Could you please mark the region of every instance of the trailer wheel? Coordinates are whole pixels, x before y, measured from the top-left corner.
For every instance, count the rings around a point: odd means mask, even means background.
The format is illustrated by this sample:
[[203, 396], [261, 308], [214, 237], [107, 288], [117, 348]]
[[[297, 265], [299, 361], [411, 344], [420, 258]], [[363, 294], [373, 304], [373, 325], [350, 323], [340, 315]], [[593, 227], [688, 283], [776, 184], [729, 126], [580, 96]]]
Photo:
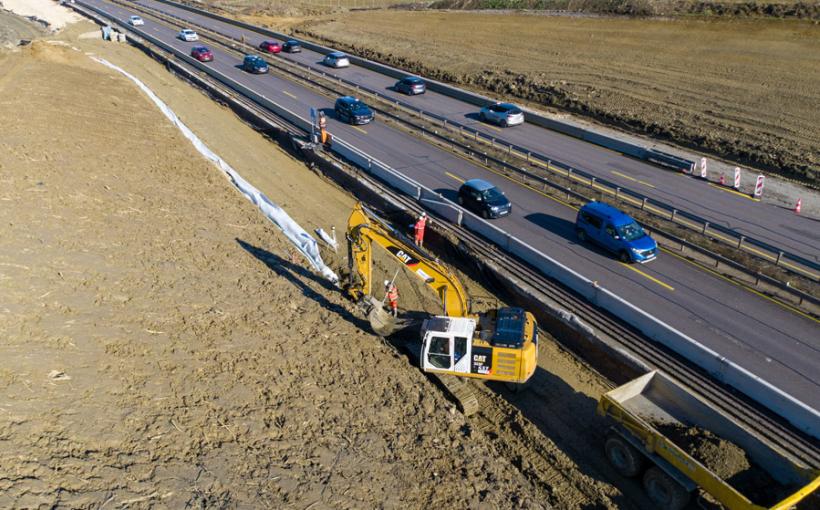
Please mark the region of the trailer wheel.
[[644, 457], [639, 451], [619, 436], [613, 434], [607, 437], [605, 444], [605, 452], [610, 464], [622, 475], [628, 477], [635, 477], [641, 472], [644, 462]]
[[646, 492], [650, 499], [662, 510], [681, 510], [689, 503], [690, 495], [687, 490], [668, 475], [657, 467], [653, 466], [646, 471], [643, 478], [643, 484]]

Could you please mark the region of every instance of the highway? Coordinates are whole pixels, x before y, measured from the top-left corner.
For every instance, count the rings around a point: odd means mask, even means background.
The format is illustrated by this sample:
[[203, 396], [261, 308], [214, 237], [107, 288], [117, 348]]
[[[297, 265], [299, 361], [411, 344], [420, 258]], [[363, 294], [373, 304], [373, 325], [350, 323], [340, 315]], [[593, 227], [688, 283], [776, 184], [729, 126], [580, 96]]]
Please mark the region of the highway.
[[[508, 180], [494, 171], [442, 150], [378, 121], [365, 126], [352, 126], [336, 122], [332, 114], [333, 98], [322, 96], [303, 86], [274, 75], [251, 75], [239, 70], [240, 56], [227, 53], [217, 45], [208, 44], [214, 52], [216, 60], [208, 65], [293, 111], [308, 112], [310, 107], [327, 109], [332, 133], [452, 200], [461, 181], [476, 177], [486, 178], [502, 187], [513, 203], [513, 214], [495, 222], [498, 226], [626, 299], [816, 409], [820, 409], [820, 329], [817, 321], [728, 281], [722, 277], [699, 269], [670, 253], [661, 253], [658, 259], [646, 265], [624, 265], [608, 254], [576, 240], [574, 232], [575, 210], [559, 201]], [[144, 15], [146, 32], [186, 52], [196, 43], [187, 43], [175, 38], [179, 28], [165, 26]], [[102, 0], [81, 0], [126, 21], [133, 12]], [[670, 175], [682, 183], [689, 180], [654, 169], [655, 174]], [[248, 38], [249, 43], [258, 44], [264, 37]]]
[[[309, 50], [296, 54], [280, 53], [280, 57], [294, 60], [381, 92], [416, 107], [477, 128], [490, 136], [501, 138], [612, 182], [624, 188], [629, 188], [681, 210], [689, 211], [706, 219], [713, 225], [720, 225], [794, 253], [816, 262], [820, 262], [820, 231], [815, 220], [796, 215], [791, 211], [772, 204], [754, 201], [750, 197], [711, 185], [697, 179], [631, 158], [602, 147], [528, 123], [523, 125], [505, 129], [478, 121], [478, 107], [441, 94], [429, 91], [423, 95], [409, 96], [392, 91], [392, 87], [396, 80], [380, 73], [353, 65], [348, 69], [332, 70], [321, 64], [323, 55]], [[257, 33], [154, 0], [139, 0], [134, 3], [172, 14], [231, 37], [238, 38], [244, 36], [249, 43], [272, 38]], [[730, 181], [734, 176], [726, 175]]]

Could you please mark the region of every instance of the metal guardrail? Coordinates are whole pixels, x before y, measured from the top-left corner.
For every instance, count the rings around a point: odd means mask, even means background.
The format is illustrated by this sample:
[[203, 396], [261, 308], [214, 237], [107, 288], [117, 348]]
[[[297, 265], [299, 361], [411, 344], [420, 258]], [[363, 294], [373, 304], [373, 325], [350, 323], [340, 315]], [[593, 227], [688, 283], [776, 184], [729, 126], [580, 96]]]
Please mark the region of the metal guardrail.
[[[467, 211], [446, 202], [436, 193], [340, 139], [335, 137], [331, 148], [336, 154], [388, 183], [395, 182], [398, 188], [423, 204], [437, 203], [433, 210], [457, 211], [462, 226], [482, 236], [583, 297], [588, 301], [604, 309], [708, 372], [717, 380], [737, 389], [784, 418], [798, 428], [816, 438], [820, 438], [820, 412], [814, 409], [669, 325], [637, 307], [517, 238]], [[311, 131], [311, 122], [242, 85], [210, 67], [203, 65], [186, 54], [134, 27], [125, 25], [106, 12], [76, 0], [76, 4], [103, 16], [216, 79], [232, 89], [248, 97], [296, 126], [304, 126], [307, 133]]]
[[[469, 126], [423, 110], [347, 80], [330, 73], [324, 73], [441, 123], [442, 128], [452, 129], [458, 128], [460, 133], [468, 132], [478, 141], [507, 148], [508, 153], [579, 182], [589, 182], [591, 186], [601, 192], [636, 206], [649, 213], [721, 242], [755, 257], [820, 283], [820, 263], [811, 260], [752, 237], [741, 234], [730, 228], [715, 224], [693, 213], [679, 209], [652, 198], [556, 160], [551, 157], [487, 134]], [[681, 170], [693, 170], [694, 162], [660, 151], [633, 144], [556, 121], [528, 111], [526, 117], [528, 122], [624, 153], [634, 157]], [[283, 40], [292, 38], [286, 34], [263, 28], [188, 5], [170, 0], [155, 0], [163, 3], [236, 26]], [[432, 80], [425, 79], [429, 89], [476, 105], [482, 106], [494, 100]], [[398, 79], [407, 75], [404, 71], [349, 54], [350, 61], [355, 64]], [[307, 41], [301, 41], [304, 47], [323, 55], [335, 50]]]

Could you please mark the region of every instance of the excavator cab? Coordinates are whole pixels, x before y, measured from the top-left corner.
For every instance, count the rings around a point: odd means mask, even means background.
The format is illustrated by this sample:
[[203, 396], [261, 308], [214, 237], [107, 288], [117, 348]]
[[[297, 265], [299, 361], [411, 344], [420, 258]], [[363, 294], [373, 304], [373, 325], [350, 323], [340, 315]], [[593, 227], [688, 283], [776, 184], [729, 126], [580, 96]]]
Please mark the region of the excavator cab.
[[537, 356], [537, 327], [533, 315], [520, 308], [505, 307], [474, 317], [460, 318], [438, 316], [425, 320], [422, 326], [421, 368], [426, 372], [446, 373], [461, 376], [496, 380], [513, 383], [525, 383], [535, 371]]

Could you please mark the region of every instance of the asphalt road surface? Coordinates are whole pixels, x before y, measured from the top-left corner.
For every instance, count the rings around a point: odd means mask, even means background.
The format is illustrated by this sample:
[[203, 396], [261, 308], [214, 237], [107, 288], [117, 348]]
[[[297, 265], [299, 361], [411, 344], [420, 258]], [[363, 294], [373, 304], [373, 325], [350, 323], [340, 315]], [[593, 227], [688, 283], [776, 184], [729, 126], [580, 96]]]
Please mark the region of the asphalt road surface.
[[[514, 205], [512, 215], [494, 222], [500, 227], [650, 313], [816, 409], [820, 409], [820, 329], [817, 321], [708, 272], [699, 269], [670, 253], [661, 253], [656, 261], [643, 265], [621, 264], [615, 257], [592, 246], [578, 242], [573, 232], [576, 210], [535, 190], [521, 186], [490, 170], [435, 147], [378, 121], [364, 126], [352, 126], [337, 122], [332, 112], [334, 98], [326, 97], [276, 75], [252, 75], [239, 70], [240, 58], [204, 41], [189, 44], [176, 38], [178, 27], [168, 27], [144, 16], [146, 23], [142, 30], [186, 52], [196, 44], [207, 44], [214, 51], [215, 61], [208, 64], [275, 102], [306, 115], [310, 107], [325, 109], [328, 114], [330, 132], [421, 183], [453, 200], [462, 180], [479, 177], [494, 182], [504, 190]], [[102, 0], [82, 0], [124, 20], [134, 12]], [[247, 36], [249, 44], [257, 44], [265, 38]], [[687, 182], [685, 178], [675, 177], [681, 183]]]
[[[702, 181], [631, 158], [602, 147], [528, 123], [505, 129], [478, 121], [478, 107], [431, 91], [419, 96], [408, 96], [391, 90], [396, 80], [380, 73], [353, 65], [347, 69], [331, 70], [320, 63], [324, 55], [304, 49], [302, 53], [279, 55], [340, 76], [353, 82], [381, 92], [419, 108], [474, 127], [493, 137], [498, 137], [615, 183], [623, 188], [629, 188], [679, 209], [699, 215], [714, 225], [722, 225], [748, 237], [752, 237], [815, 262], [820, 262], [820, 229], [814, 219], [796, 215], [789, 209], [752, 200], [748, 197], [715, 187]], [[228, 36], [239, 38], [244, 35], [248, 43], [273, 38], [153, 0], [140, 0], [135, 3], [175, 15]]]

